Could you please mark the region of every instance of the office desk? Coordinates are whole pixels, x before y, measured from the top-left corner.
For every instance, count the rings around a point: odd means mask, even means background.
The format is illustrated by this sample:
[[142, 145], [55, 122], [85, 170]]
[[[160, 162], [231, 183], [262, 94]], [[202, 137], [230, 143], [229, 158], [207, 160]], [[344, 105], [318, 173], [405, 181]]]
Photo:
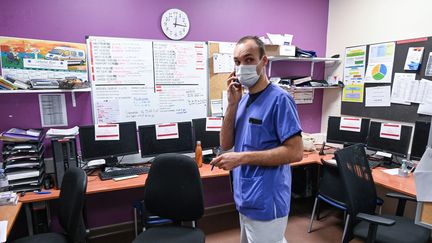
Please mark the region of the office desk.
[[416, 191], [414, 178], [412, 173], [410, 173], [408, 177], [401, 177], [397, 175], [390, 175], [384, 172], [383, 173], [384, 168], [376, 167], [378, 168], [373, 169], [372, 172], [373, 179], [375, 183], [393, 191], [394, 191], [414, 197], [416, 197]]
[[[100, 179], [97, 175], [88, 176], [87, 190], [86, 194], [91, 194], [123, 190], [134, 188], [144, 187], [147, 178], [147, 174], [142, 174], [135, 178], [119, 181], [110, 180], [102, 181]], [[51, 189], [49, 194], [37, 194], [29, 191], [25, 196], [19, 198], [19, 202], [24, 203], [24, 207], [26, 211], [27, 219], [27, 223], [29, 231], [29, 235], [33, 235], [31, 212], [29, 204], [34, 202], [47, 201], [59, 198], [60, 190], [55, 189]], [[321, 158], [325, 159], [329, 159], [333, 157], [333, 154], [321, 156], [316, 152], [305, 152], [302, 161], [291, 163], [291, 167], [301, 166], [311, 164], [321, 164]], [[204, 163], [203, 166], [199, 169], [202, 179], [224, 176], [228, 176], [229, 172], [215, 167], [212, 172], [211, 167], [213, 166]]]
[[0, 206], [0, 221], [6, 220], [7, 222], [8, 220], [7, 231], [7, 236], [8, 236], [16, 219], [23, 203], [19, 202], [15, 205]]

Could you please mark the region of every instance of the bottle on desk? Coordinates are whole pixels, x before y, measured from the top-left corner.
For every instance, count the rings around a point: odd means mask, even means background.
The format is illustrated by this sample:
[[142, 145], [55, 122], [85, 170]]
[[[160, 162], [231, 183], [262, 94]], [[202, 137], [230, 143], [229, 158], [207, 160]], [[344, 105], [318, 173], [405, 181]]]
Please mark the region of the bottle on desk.
[[202, 167], [203, 161], [202, 150], [201, 141], [197, 141], [195, 151], [195, 159], [199, 168]]

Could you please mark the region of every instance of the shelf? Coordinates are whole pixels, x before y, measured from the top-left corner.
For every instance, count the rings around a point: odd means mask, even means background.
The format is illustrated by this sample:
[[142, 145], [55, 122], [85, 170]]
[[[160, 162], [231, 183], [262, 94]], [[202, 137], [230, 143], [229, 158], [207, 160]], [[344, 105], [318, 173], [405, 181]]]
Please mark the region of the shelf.
[[274, 61], [283, 61], [302, 62], [308, 62], [311, 64], [310, 75], [312, 77], [313, 77], [314, 71], [314, 67], [315, 63], [324, 62], [331, 62], [335, 64], [340, 62], [342, 60], [339, 58], [335, 58], [317, 57], [311, 58], [299, 57], [279, 56], [269, 56], [268, 59], [269, 61], [268, 76], [271, 76], [272, 65]]
[[85, 88], [81, 89], [42, 89], [24, 90], [0, 90], [0, 94], [10, 94], [29, 93], [67, 93], [86, 92], [90, 92], [91, 90], [91, 88]]
[[311, 87], [307, 86], [309, 87], [301, 87], [300, 85], [300, 87], [285, 85], [279, 85], [280, 87], [284, 89], [300, 90], [304, 90], [321, 89], [337, 89], [342, 88], [339, 86], [327, 86]]
[[338, 62], [342, 59], [338, 58], [332, 58], [318, 57], [312, 58], [298, 57], [280, 56], [269, 56], [268, 59], [270, 61], [292, 61], [311, 62]]

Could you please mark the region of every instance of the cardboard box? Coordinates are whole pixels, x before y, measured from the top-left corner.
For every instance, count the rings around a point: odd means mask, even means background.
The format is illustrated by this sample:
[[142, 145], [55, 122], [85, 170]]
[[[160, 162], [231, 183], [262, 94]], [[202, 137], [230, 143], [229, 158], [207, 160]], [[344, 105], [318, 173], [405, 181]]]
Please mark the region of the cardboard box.
[[296, 48], [294, 45], [280, 45], [266, 44], [265, 47], [265, 49], [267, 56], [295, 56]]

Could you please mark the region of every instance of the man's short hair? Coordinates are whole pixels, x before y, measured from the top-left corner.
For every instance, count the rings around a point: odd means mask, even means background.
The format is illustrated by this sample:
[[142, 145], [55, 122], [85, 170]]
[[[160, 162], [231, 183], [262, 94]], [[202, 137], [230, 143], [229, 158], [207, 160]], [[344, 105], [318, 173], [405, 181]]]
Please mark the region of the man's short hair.
[[256, 36], [244, 36], [238, 41], [236, 45], [238, 45], [244, 43], [249, 40], [253, 40], [256, 44], [258, 46], [260, 57], [261, 59], [265, 54], [265, 50], [263, 41]]

